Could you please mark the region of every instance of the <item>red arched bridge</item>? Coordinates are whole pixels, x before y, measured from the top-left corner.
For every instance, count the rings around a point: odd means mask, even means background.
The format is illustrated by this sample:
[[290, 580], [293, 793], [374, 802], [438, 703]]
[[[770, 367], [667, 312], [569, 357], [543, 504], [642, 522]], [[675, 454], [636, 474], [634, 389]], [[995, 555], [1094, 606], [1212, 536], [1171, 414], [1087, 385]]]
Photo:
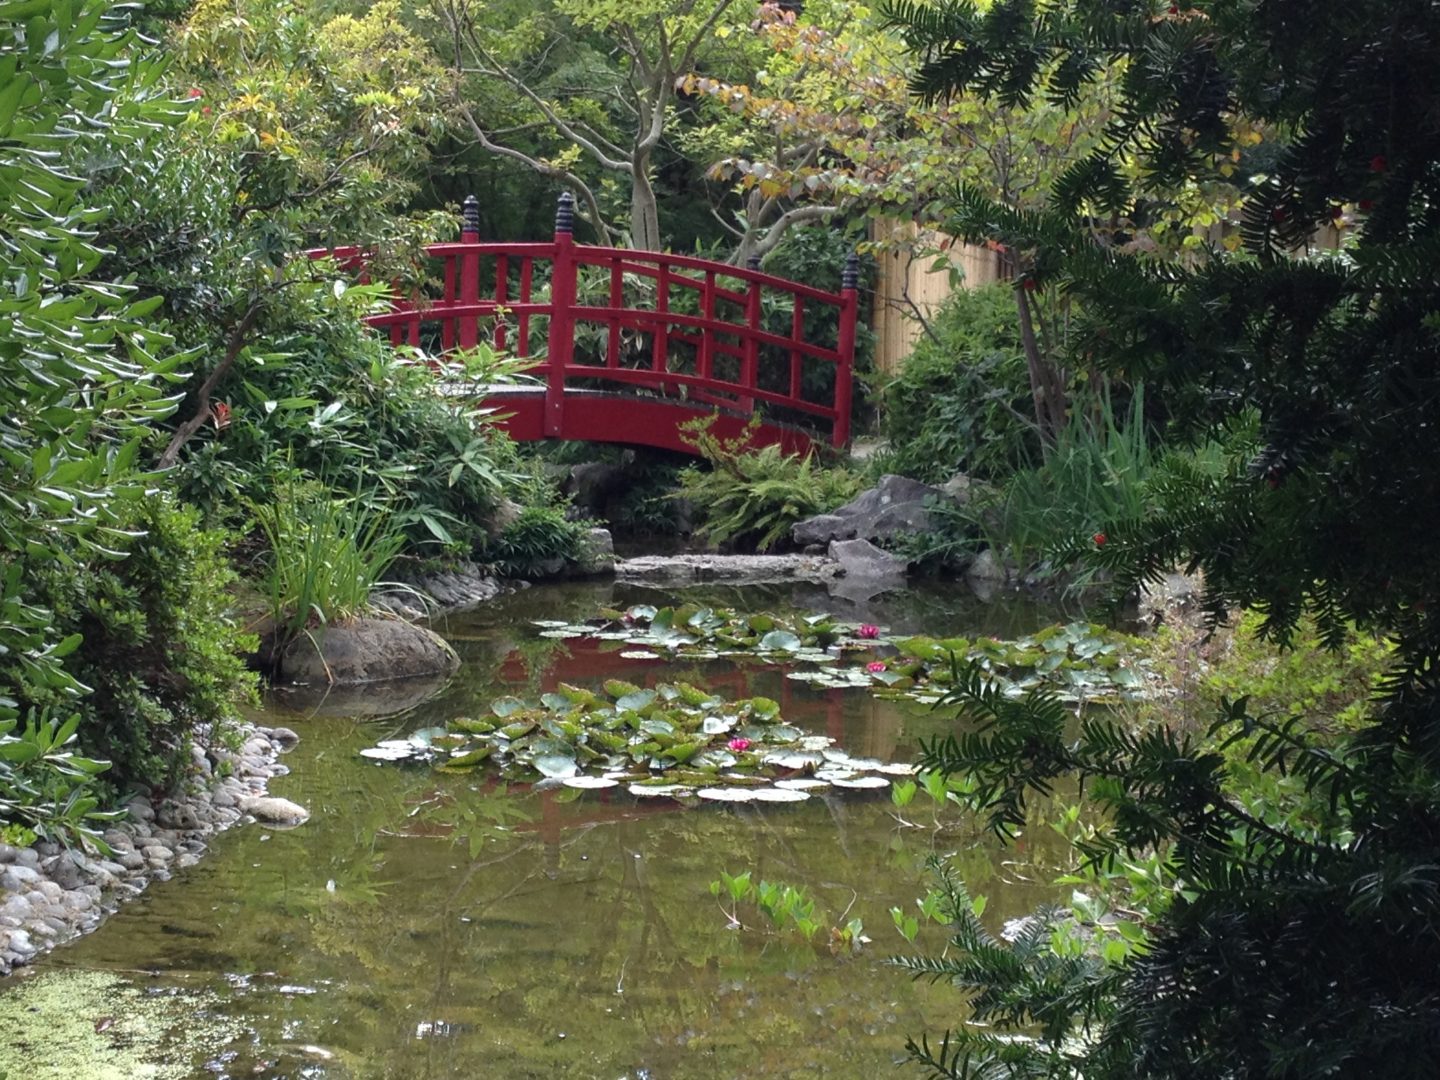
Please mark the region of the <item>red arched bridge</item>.
[[[366, 322], [388, 333], [392, 343], [442, 352], [476, 347], [482, 340], [519, 358], [534, 358], [534, 384], [488, 387], [483, 401], [502, 410], [500, 425], [519, 441], [549, 438], [640, 444], [693, 453], [678, 428], [689, 420], [714, 415], [713, 434], [727, 438], [742, 435], [753, 416], [759, 421], [750, 445], [779, 444], [788, 451], [803, 452], [821, 444], [841, 448], [849, 442], [859, 274], [854, 254], [846, 262], [839, 294], [764, 273], [695, 257], [577, 244], [573, 237], [573, 198], [561, 195], [553, 240], [541, 243], [481, 242], [475, 197], [466, 199], [461, 241], [426, 248], [444, 292], [438, 299], [396, 294], [389, 311], [369, 317]], [[313, 258], [332, 256], [363, 275], [369, 253], [353, 247], [311, 252]]]

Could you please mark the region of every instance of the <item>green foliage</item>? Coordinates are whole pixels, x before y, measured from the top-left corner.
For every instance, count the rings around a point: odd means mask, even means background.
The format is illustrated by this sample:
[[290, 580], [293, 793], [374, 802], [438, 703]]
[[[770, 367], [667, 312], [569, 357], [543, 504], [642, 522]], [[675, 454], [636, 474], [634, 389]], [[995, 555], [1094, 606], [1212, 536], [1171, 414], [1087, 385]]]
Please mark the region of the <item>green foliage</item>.
[[[457, 717], [442, 729], [425, 729], [404, 739], [386, 740], [361, 754], [378, 761], [437, 761], [442, 772], [463, 772], [494, 766], [509, 780], [555, 779], [577, 789], [610, 789], [625, 784], [635, 796], [730, 802], [799, 802], [808, 799], [806, 788], [886, 788], [890, 782], [882, 776], [859, 777], [860, 772], [885, 772], [883, 763], [851, 758], [824, 736], [809, 736], [783, 720], [778, 703], [766, 697], [728, 699], [682, 682], [643, 689], [623, 680], [607, 680], [601, 692], [565, 684], [531, 702], [508, 696], [493, 701], [487, 717]], [[816, 777], [795, 782], [794, 772], [815, 769]]]
[[757, 451], [749, 450], [750, 431], [730, 440], [719, 438], [708, 431], [708, 420], [686, 424], [689, 439], [710, 466], [708, 472], [695, 466], [682, 472], [679, 496], [691, 502], [703, 519], [699, 532], [712, 545], [730, 544], [765, 551], [787, 540], [793, 524], [833, 509], [851, 499], [859, 489], [859, 478], [844, 468], [828, 468], [816, 464], [813, 455], [802, 457], [787, 455], [775, 443]]
[[239, 718], [236, 706], [253, 695], [254, 680], [236, 654], [256, 647], [253, 636], [239, 632], [230, 613], [230, 590], [236, 578], [225, 555], [226, 534], [202, 528], [198, 512], [155, 495], [126, 507], [115, 542], [118, 558], [93, 557], [79, 565], [35, 557], [24, 564], [31, 587], [50, 612], [55, 632], [70, 642], [64, 668], [90, 692], [78, 698], [63, 689], [25, 684], [9, 657], [0, 666], [0, 678], [20, 682], [21, 705], [37, 716], [78, 714], [77, 741], [84, 755], [111, 760], [115, 766], [105, 779], [116, 787], [134, 784], [168, 790], [187, 775], [193, 738], [219, 741]]
[[109, 763], [84, 757], [67, 748], [75, 742], [80, 716], [74, 713], [63, 724], [58, 721], [31, 722], [17, 734], [17, 722], [12, 719], [0, 721], [0, 841], [24, 847], [37, 839], [74, 840], [100, 845], [96, 830], [100, 824], [114, 816], [98, 811], [99, 801], [92, 781], [109, 767]]
[[368, 611], [370, 595], [404, 544], [400, 523], [390, 507], [360, 495], [338, 498], [323, 489], [282, 486], [274, 492], [274, 502], [249, 505], [269, 545], [264, 577], [271, 617], [286, 639], [308, 628], [354, 618]]
[[[815, 900], [804, 887], [762, 880], [753, 882], [751, 870], [733, 875], [721, 870], [720, 879], [710, 882], [710, 893], [723, 901], [727, 897], [731, 906], [725, 910], [731, 929], [745, 929], [740, 917], [741, 905], [751, 905], [766, 918], [773, 932], [782, 933], [792, 930], [810, 942], [828, 920], [817, 908]], [[870, 939], [864, 935], [863, 921], [857, 917], [840, 923], [848, 912], [848, 908], [832, 925], [828, 941], [830, 951], [838, 956], [858, 953]]]
[[563, 560], [575, 558], [585, 540], [591, 522], [570, 520], [562, 506], [532, 503], [522, 507], [514, 519], [506, 524], [497, 535], [485, 541], [480, 550], [480, 557], [494, 566], [499, 573], [510, 577], [524, 577], [542, 573], [546, 565], [557, 559]]
[[[912, 537], [904, 550], [914, 561], [945, 561], [987, 545], [1020, 567], [1033, 567], [1054, 551], [1092, 540], [1110, 521], [1143, 519], [1154, 503], [1153, 488], [1171, 473], [1171, 461], [1154, 445], [1145, 421], [1143, 388], [1136, 389], [1125, 412], [1117, 414], [1108, 395], [1066, 425], [1041, 463], [1018, 469], [1002, 481], [1000, 488], [977, 490], [963, 507], [944, 502], [933, 509], [939, 526], [934, 533]], [[1179, 458], [1187, 469], [1215, 469], [1216, 448], [1212, 447]]]
[[83, 691], [62, 664], [61, 635], [17, 561], [26, 556], [79, 559], [114, 546], [116, 521], [125, 504], [141, 497], [148, 483], [134, 468], [148, 425], [173, 410], [168, 384], [178, 361], [144, 320], [156, 305], [125, 286], [108, 286], [93, 276], [102, 253], [92, 240], [97, 217], [82, 198], [83, 181], [72, 173], [73, 163], [104, 145], [122, 149], [147, 129], [174, 119], [179, 108], [158, 94], [158, 67], [124, 59], [132, 41], [104, 3], [82, 3], [67, 11], [48, 4], [12, 4], [0, 9], [0, 235], [17, 240], [0, 245], [0, 528], [0, 654], [7, 668], [0, 690], [0, 721], [18, 718], [17, 694], [38, 693], [74, 701]]
[[[1282, 647], [1264, 637], [1264, 615], [1251, 610], [1240, 615], [1232, 626], [1221, 629], [1202, 645], [1189, 639], [1194, 633], [1183, 627], [1161, 627], [1152, 647], [1156, 662], [1170, 669], [1168, 674], [1186, 700], [1182, 723], [1191, 712], [1211, 715], [1226, 700], [1247, 699], [1251, 710], [1260, 715], [1288, 719], [1311, 717], [1316, 726], [1336, 735], [1361, 726], [1396, 659], [1394, 644], [1385, 638], [1352, 630], [1337, 650], [1326, 645], [1311, 618], [1302, 620], [1288, 644]], [[1191, 650], [1203, 652], [1204, 666], [1195, 672], [1176, 669], [1188, 663]]]
[[999, 284], [973, 290], [959, 289], [952, 293], [931, 323], [931, 334], [921, 338], [897, 375], [883, 387], [882, 431], [889, 444], [884, 469], [938, 484], [960, 470], [981, 479], [998, 480], [1041, 457], [1012, 286]]
[[[225, 590], [233, 578], [220, 554], [221, 537], [199, 530], [197, 517], [148, 494], [156, 480], [135, 468], [150, 426], [174, 410], [170, 393], [181, 358], [151, 319], [162, 298], [141, 294], [130, 282], [110, 282], [95, 229], [108, 227], [106, 210], [91, 203], [83, 175], [96, 160], [124, 160], [185, 115], [160, 89], [161, 68], [135, 56], [135, 39], [121, 32], [125, 16], [95, 2], [76, 5], [11, 4], [0, 13], [0, 233], [25, 240], [0, 247], [0, 444], [0, 721], [6, 766], [4, 819], [38, 835], [83, 835], [99, 797], [129, 783], [168, 787], [183, 774], [194, 729], [216, 735], [235, 717], [236, 696], [251, 684], [232, 651], [244, 642], [227, 619]], [[115, 763], [104, 783], [96, 781], [102, 757]]]
[[226, 425], [210, 424], [194, 438], [179, 469], [181, 492], [213, 514], [223, 515], [246, 501], [267, 502], [274, 498], [276, 481], [286, 478], [323, 480], [341, 493], [369, 484], [397, 514], [410, 546], [436, 545], [468, 555], [483, 538], [483, 526], [515, 472], [514, 450], [469, 397], [442, 389], [503, 379], [512, 365], [490, 353], [458, 360], [437, 371], [426, 361], [398, 353], [359, 324], [353, 304], [339, 303], [328, 290], [270, 323], [265, 351], [251, 354], [253, 365], [216, 383], [215, 398], [228, 406]]

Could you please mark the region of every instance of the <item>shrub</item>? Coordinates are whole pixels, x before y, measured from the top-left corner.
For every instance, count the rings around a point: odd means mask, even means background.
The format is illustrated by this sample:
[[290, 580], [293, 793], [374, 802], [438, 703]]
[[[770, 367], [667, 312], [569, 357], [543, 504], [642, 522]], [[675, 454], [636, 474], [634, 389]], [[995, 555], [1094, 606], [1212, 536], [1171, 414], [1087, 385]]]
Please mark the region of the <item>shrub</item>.
[[370, 594], [405, 543], [399, 520], [385, 503], [374, 504], [357, 495], [340, 499], [312, 488], [282, 487], [274, 503], [251, 505], [269, 547], [265, 578], [272, 617], [284, 638], [294, 636], [311, 625], [326, 624], [362, 615], [368, 609]]
[[200, 528], [200, 513], [159, 495], [134, 504], [113, 536], [117, 558], [94, 558], [80, 566], [33, 557], [24, 567], [38, 597], [50, 610], [58, 636], [79, 635], [73, 651], [64, 657], [65, 668], [90, 691], [79, 698], [25, 682], [14, 669], [0, 672], [0, 681], [16, 681], [20, 688], [20, 705], [34, 717], [79, 715], [78, 746], [87, 757], [111, 760], [114, 767], [105, 780], [110, 792], [131, 784], [168, 790], [184, 777], [189, 765], [189, 749], [196, 734], [209, 741], [221, 740], [238, 717], [237, 706], [254, 695], [254, 680], [237, 654], [255, 648], [254, 637], [241, 632], [231, 619], [229, 589], [236, 578], [225, 557], [226, 533]]
[[533, 503], [523, 507], [515, 519], [483, 546], [482, 557], [504, 576], [522, 577], [542, 572], [546, 564], [553, 560], [573, 557], [587, 534], [591, 522], [570, 520], [562, 506]]
[[859, 491], [859, 477], [843, 468], [826, 468], [816, 464], [813, 455], [787, 455], [774, 443], [757, 451], [746, 449], [757, 425], [753, 422], [744, 434], [734, 439], [719, 439], [708, 430], [709, 420], [686, 424], [687, 437], [706, 460], [711, 468], [690, 467], [681, 472], [679, 496], [690, 501], [703, 519], [698, 532], [713, 545], [734, 544], [767, 551], [787, 538], [794, 524], [843, 504]]
[[86, 758], [70, 750], [81, 718], [74, 713], [64, 722], [33, 719], [18, 733], [15, 719], [0, 720], [0, 842], [26, 847], [38, 838], [68, 841], [74, 838], [96, 841], [95, 827], [113, 815], [99, 811], [94, 778], [109, 768], [109, 763]]
[[468, 358], [471, 375], [462, 364], [437, 372], [421, 360], [400, 354], [357, 321], [355, 311], [318, 298], [312, 307], [291, 313], [296, 322], [273, 326], [266, 353], [219, 385], [216, 398], [228, 403], [227, 425], [209, 427], [192, 441], [179, 473], [183, 495], [214, 513], [248, 502], [271, 503], [278, 482], [323, 478], [339, 492], [355, 491], [360, 483], [375, 483], [393, 504], [408, 506], [403, 532], [410, 545], [437, 544], [466, 555], [476, 545], [513, 469], [514, 447], [478, 412], [474, 399], [442, 393], [441, 378], [484, 380], [505, 362], [491, 355]]
[[[1136, 388], [1127, 410], [1117, 415], [1107, 394], [1092, 408], [1071, 419], [1043, 463], [1017, 470], [999, 487], [983, 493], [961, 508], [949, 503], [936, 507], [937, 532], [912, 538], [906, 551], [914, 561], [941, 561], [988, 546], [1002, 552], [1017, 565], [1030, 568], [1055, 549], [1096, 533], [1105, 522], [1138, 519], [1147, 511], [1150, 484], [1162, 470], [1163, 455], [1152, 444], [1144, 419], [1144, 388]], [[1191, 463], [1211, 464], [1214, 454], [1207, 450], [1185, 457]]]
[[1014, 298], [1009, 285], [998, 284], [975, 290], [956, 290], [932, 322], [933, 337], [923, 337], [897, 374], [882, 390], [882, 431], [890, 446], [883, 469], [930, 482], [941, 482], [961, 469], [981, 478], [996, 479], [1038, 459], [1040, 447], [1034, 426], [1029, 381], [1020, 338]]

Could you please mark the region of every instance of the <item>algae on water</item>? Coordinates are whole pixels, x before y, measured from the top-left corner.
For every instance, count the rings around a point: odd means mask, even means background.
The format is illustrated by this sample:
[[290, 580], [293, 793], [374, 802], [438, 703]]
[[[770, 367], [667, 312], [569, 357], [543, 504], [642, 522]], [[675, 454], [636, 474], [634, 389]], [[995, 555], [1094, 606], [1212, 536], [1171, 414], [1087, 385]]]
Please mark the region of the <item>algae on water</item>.
[[235, 1025], [218, 1019], [206, 1006], [214, 1002], [214, 994], [160, 984], [140, 986], [121, 976], [105, 972], [58, 969], [19, 979], [0, 993], [0, 1029], [8, 1033], [0, 1043], [0, 1077], [12, 1080], [177, 1080], [195, 1076], [197, 1062], [213, 1054], [237, 1032]]

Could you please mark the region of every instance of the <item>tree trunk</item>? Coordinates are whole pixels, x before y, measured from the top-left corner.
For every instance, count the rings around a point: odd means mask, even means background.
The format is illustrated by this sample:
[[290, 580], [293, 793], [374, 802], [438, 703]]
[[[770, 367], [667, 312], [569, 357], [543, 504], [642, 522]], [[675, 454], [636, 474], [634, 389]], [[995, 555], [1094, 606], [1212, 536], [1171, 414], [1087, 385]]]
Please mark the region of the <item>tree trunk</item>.
[[657, 200], [649, 174], [649, 153], [636, 158], [632, 168], [631, 223], [631, 245], [635, 250], [660, 251], [662, 246]]
[[1042, 353], [1036, 336], [1030, 300], [1022, 282], [1017, 282], [1014, 291], [1016, 299], [1022, 343], [1026, 357], [1037, 423], [1039, 427], [1044, 452], [1048, 455], [1065, 425], [1068, 404], [1063, 386], [1056, 368]]

